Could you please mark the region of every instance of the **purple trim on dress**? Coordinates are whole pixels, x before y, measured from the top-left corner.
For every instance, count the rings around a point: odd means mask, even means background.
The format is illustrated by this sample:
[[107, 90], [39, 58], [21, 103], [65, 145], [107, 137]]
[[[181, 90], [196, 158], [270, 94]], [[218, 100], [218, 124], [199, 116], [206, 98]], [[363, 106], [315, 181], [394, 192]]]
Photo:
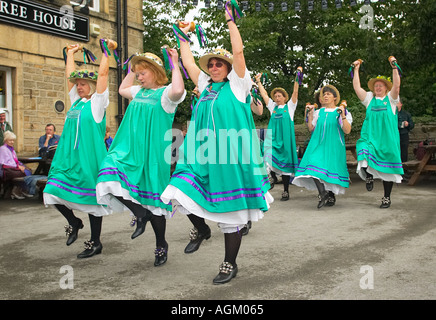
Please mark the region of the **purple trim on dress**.
[[[158, 200], [163, 203], [163, 202], [160, 198], [160, 194], [147, 191], [142, 191], [138, 189], [140, 188], [128, 182], [127, 177], [123, 172], [119, 171], [119, 169], [114, 167], [109, 167], [111, 168], [104, 168], [99, 171], [98, 177], [102, 175], [118, 175], [122, 181], [126, 183], [126, 185], [130, 187], [130, 191], [136, 193], [142, 198], [156, 200]], [[108, 170], [113, 170], [111, 171], [107, 171]], [[102, 171], [106, 171], [106, 172], [102, 172]]]
[[57, 181], [68, 186], [73, 188], [82, 190], [93, 191], [95, 192], [96, 189], [94, 188], [85, 188], [77, 187], [73, 185], [67, 183], [61, 180], [55, 178], [51, 178], [48, 180], [52, 180]]
[[269, 158], [270, 159], [276, 164], [280, 167], [283, 168], [285, 167], [290, 168], [297, 168], [299, 164], [289, 163], [280, 162], [276, 157], [269, 153], [268, 152], [265, 156], [265, 158]]
[[335, 173], [331, 173], [327, 170], [313, 165], [309, 165], [305, 168], [301, 167], [300, 166], [297, 170], [298, 173], [303, 173], [307, 170], [308, 170], [324, 174], [325, 175], [330, 178], [337, 179], [343, 182], [347, 182], [349, 181], [349, 177], [340, 176], [339, 174]]
[[[261, 188], [242, 188], [230, 191], [211, 193], [207, 191], [201, 186], [193, 175], [188, 173], [183, 173], [194, 178], [195, 181], [191, 180], [189, 177], [185, 177], [178, 174], [172, 176], [175, 178], [179, 178], [185, 181], [195, 188], [206, 200], [210, 202], [215, 202], [235, 200], [241, 198], [263, 197], [262, 193], [258, 193], [252, 194], [243, 193], [238, 195], [226, 197], [222, 197], [213, 199], [207, 196], [204, 192], [205, 192], [211, 195], [220, 194], [231, 193], [239, 191], [248, 190], [259, 190], [259, 192]], [[203, 190], [199, 189], [201, 187]]]
[[73, 194], [75, 194], [85, 196], [89, 196], [96, 197], [96, 193], [88, 193], [78, 192], [67, 188], [59, 184], [48, 181], [47, 184], [49, 184], [64, 190]]
[[388, 162], [380, 161], [375, 158], [375, 156], [369, 153], [369, 150], [363, 149], [359, 151], [358, 156], [360, 155], [364, 155], [368, 156], [370, 160], [376, 164], [377, 166], [391, 168], [402, 168], [402, 163]]

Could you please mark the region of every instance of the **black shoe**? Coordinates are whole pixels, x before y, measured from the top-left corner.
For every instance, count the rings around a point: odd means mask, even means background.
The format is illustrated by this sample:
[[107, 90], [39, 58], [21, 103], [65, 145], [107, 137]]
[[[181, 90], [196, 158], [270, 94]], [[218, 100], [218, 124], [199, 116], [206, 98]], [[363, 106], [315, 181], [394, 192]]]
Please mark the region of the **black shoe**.
[[94, 241], [90, 241], [92, 240], [88, 241], [85, 241], [85, 250], [79, 254], [78, 254], [77, 258], [86, 258], [91, 257], [102, 252], [102, 244], [100, 243], [97, 245], [94, 244]]
[[153, 215], [151, 212], [147, 212], [145, 217], [140, 218], [136, 217], [133, 219], [135, 222], [132, 221], [131, 224], [133, 227], [136, 222], [136, 229], [132, 235], [131, 234], [131, 239], [134, 239], [144, 233], [146, 226], [147, 222], [150, 221]]
[[334, 206], [335, 204], [335, 200], [336, 202], [335, 196], [333, 192], [329, 191], [329, 195], [326, 203], [324, 204], [327, 206]]
[[166, 263], [168, 258], [168, 245], [167, 243], [165, 247], [159, 247], [155, 249], [155, 259], [154, 266], [160, 266]]
[[380, 208], [389, 208], [391, 204], [391, 202], [390, 197], [383, 197], [382, 200], [382, 204], [381, 202]]
[[219, 270], [220, 270], [219, 274], [213, 279], [213, 283], [216, 284], [223, 284], [229, 282], [232, 278], [236, 277], [238, 270], [237, 265], [232, 265], [231, 263], [227, 262], [223, 262], [220, 266]]
[[330, 193], [326, 192], [325, 193], [323, 196], [319, 195], [318, 194], [319, 201], [317, 207], [319, 209], [325, 205], [327, 200], [329, 196], [329, 194]]
[[78, 236], [78, 231], [84, 227], [83, 223], [81, 219], [78, 219], [78, 223], [77, 223], [76, 227], [74, 227], [70, 225], [65, 226], [65, 228], [66, 234], [68, 238], [66, 242], [67, 247], [77, 240]]
[[281, 201], [285, 201], [289, 200], [289, 193], [286, 191], [285, 190], [282, 194], [282, 196]]
[[242, 236], [244, 236], [248, 234], [250, 229], [251, 229], [252, 224], [251, 221], [247, 221], [249, 222], [241, 229]]
[[367, 191], [372, 191], [373, 189], [373, 176], [367, 176], [366, 181], [366, 187]]
[[271, 176], [269, 176], [270, 188], [269, 190], [271, 190], [275, 187], [274, 186], [278, 181], [279, 180], [275, 179]]
[[205, 234], [200, 234], [196, 228], [190, 230], [190, 241], [186, 247], [184, 251], [186, 253], [192, 253], [198, 250], [203, 240], [208, 240], [211, 236], [211, 231], [209, 227], [208, 228], [208, 232]]

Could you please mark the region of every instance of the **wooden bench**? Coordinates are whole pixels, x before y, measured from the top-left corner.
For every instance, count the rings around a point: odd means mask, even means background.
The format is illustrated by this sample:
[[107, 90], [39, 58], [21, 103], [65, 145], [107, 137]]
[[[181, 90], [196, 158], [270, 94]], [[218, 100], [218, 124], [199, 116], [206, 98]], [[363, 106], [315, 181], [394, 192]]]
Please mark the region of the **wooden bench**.
[[36, 184], [39, 189], [39, 200], [42, 201], [43, 199], [43, 192], [47, 182], [47, 179], [39, 179]]
[[416, 170], [418, 166], [421, 162], [420, 160], [409, 160], [411, 161], [404, 162], [402, 163], [403, 169], [407, 170], [414, 171]]
[[[39, 191], [39, 198], [42, 202], [43, 196], [43, 192], [47, 182], [47, 179], [39, 179], [38, 181], [37, 179], [36, 186], [38, 187]], [[24, 183], [24, 177], [20, 177], [12, 179], [13, 183], [16, 184]]]
[[[436, 145], [424, 145], [423, 148], [425, 148], [426, 152], [422, 160], [417, 160], [418, 162], [414, 170], [414, 172], [410, 179], [408, 183], [409, 186], [413, 186], [417, 183], [418, 179], [423, 173], [428, 172], [436, 172], [436, 165], [432, 159], [433, 158], [435, 153], [436, 153]], [[414, 163], [414, 160], [409, 162]]]

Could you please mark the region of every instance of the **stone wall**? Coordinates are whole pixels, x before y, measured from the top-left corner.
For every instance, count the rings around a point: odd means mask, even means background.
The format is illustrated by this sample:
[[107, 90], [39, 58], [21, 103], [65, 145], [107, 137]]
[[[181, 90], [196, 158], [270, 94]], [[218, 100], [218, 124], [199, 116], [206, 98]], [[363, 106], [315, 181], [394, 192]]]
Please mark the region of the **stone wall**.
[[[75, 56], [77, 69], [84, 68], [97, 70], [102, 53], [100, 49], [99, 38], [106, 38], [116, 39], [117, 22], [116, 11], [116, 1], [100, 0], [100, 12], [89, 12], [89, 22], [100, 26], [100, 34], [95, 37], [90, 36], [89, 42], [80, 42], [26, 28], [0, 22], [0, 66], [10, 68], [12, 72], [12, 88], [8, 88], [12, 94], [12, 109], [13, 129], [17, 136], [16, 149], [20, 156], [37, 155], [39, 137], [45, 133], [44, 129], [47, 123], [55, 124], [58, 134], [62, 133], [66, 113], [71, 105], [68, 95], [62, 49], [69, 43], [81, 43], [98, 57], [96, 63], [84, 65], [83, 56], [79, 54]], [[126, 51], [130, 54], [143, 51], [143, 41], [142, 0], [129, 0], [127, 4], [128, 20], [128, 47]], [[111, 56], [109, 82], [110, 104], [107, 110], [107, 122], [111, 129], [112, 137], [117, 130], [118, 98], [117, 75], [117, 66], [115, 59]], [[58, 0], [50, 1], [40, 1], [32, 0], [47, 5], [61, 6], [69, 3], [69, 1]], [[57, 100], [64, 102], [65, 110], [59, 113], [55, 110], [54, 105]], [[122, 48], [122, 43], [118, 45]]]

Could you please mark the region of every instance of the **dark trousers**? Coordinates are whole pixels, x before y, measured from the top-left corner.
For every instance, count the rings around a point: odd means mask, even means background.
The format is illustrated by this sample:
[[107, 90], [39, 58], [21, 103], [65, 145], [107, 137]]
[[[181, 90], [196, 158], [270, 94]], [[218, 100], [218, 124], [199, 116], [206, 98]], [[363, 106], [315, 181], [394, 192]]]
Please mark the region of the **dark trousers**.
[[401, 161], [403, 162], [407, 162], [408, 160], [408, 156], [409, 138], [409, 134], [407, 133], [405, 134], [400, 134], [400, 139], [401, 157]]

